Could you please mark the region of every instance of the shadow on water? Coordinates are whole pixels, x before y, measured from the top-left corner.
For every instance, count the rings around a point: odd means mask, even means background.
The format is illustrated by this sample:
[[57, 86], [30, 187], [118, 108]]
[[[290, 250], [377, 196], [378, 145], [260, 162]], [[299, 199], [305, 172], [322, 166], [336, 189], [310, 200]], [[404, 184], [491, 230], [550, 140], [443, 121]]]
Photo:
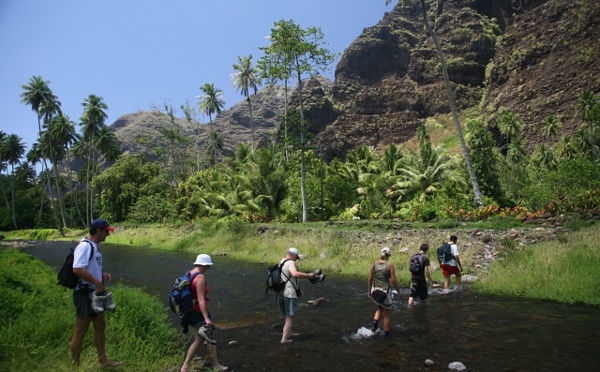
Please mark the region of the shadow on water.
[[[449, 363], [460, 360], [470, 371], [572, 371], [599, 370], [600, 308], [503, 297], [483, 296], [470, 292], [433, 293], [426, 302], [418, 303], [411, 309], [406, 308], [406, 292], [401, 300], [395, 299], [392, 314], [392, 333], [387, 338], [368, 330], [376, 306], [366, 296], [366, 277], [357, 279], [329, 276], [325, 282], [313, 285], [306, 281], [301, 282], [305, 295], [295, 319], [294, 332], [301, 333], [292, 344], [280, 345], [282, 321], [279, 316], [272, 293], [265, 294], [264, 276], [266, 265], [239, 263], [227, 257], [212, 257], [216, 265], [206, 274], [211, 290], [211, 312], [218, 327], [219, 351], [220, 360], [237, 371], [301, 371], [446, 370]], [[134, 247], [105, 244], [102, 248], [106, 271], [111, 273], [116, 281], [130, 286], [141, 287], [147, 292], [157, 296], [164, 302], [174, 278], [191, 269], [196, 254], [158, 251]], [[37, 242], [22, 250], [58, 269], [73, 243], [55, 242]], [[425, 359], [432, 359], [436, 364], [426, 367]], [[168, 311], [175, 327], [179, 321]], [[304, 267], [300, 261], [299, 268], [308, 271], [315, 267]], [[400, 277], [408, 277], [407, 271], [401, 270]], [[309, 305], [309, 301], [321, 299], [316, 305]]]

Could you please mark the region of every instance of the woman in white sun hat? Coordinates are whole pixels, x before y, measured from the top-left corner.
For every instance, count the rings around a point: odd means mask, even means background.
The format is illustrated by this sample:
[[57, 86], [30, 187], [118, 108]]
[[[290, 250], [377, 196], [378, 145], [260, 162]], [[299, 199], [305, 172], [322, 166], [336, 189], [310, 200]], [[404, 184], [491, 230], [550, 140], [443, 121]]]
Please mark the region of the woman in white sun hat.
[[190, 285], [195, 304], [192, 310], [187, 316], [188, 324], [198, 329], [194, 336], [194, 340], [187, 352], [184, 363], [180, 370], [182, 372], [186, 372], [190, 370], [190, 364], [204, 342], [207, 346], [207, 351], [212, 363], [212, 369], [222, 371], [227, 370], [227, 366], [220, 365], [217, 355], [216, 339], [213, 334], [214, 328], [209, 311], [209, 303], [208, 294], [210, 290], [205, 277], [205, 273], [212, 267], [213, 263], [210, 256], [206, 254], [199, 254], [194, 264], [195, 268], [190, 271], [191, 284]]

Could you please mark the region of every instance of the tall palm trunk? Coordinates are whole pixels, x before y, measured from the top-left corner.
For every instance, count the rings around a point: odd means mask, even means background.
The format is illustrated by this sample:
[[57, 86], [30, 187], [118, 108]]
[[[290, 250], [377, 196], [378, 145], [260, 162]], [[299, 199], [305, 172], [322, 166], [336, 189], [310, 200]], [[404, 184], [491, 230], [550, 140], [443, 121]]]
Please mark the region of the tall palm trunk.
[[474, 172], [459, 120], [455, 101], [448, 75], [447, 68], [446, 59], [436, 34], [428, 22], [425, 0], [421, 0], [421, 6], [424, 23], [434, 42], [441, 63], [445, 86], [449, 101], [455, 126], [460, 140], [462, 150], [474, 193], [474, 200], [478, 208], [483, 208], [483, 203], [481, 194], [476, 176]]
[[288, 112], [288, 80], [289, 79], [285, 78], [284, 83], [284, 140], [285, 156], [286, 162], [289, 162], [289, 154], [287, 146], [288, 144], [288, 116], [287, 118]]
[[[75, 188], [71, 187], [71, 193], [73, 201], [74, 201], [78, 217], [84, 228], [87, 226], [85, 222], [81, 213], [78, 200], [77, 195], [74, 195], [74, 190], [79, 188], [78, 187], [78, 181], [76, 181]], [[69, 179], [72, 180], [74, 179], [71, 167], [69, 166], [68, 168], [67, 166]], [[70, 151], [71, 150], [67, 149], [67, 163], [71, 165], [71, 156]], [[71, 184], [72, 186], [72, 181]]]
[[252, 141], [252, 153], [254, 159], [255, 147], [255, 134], [253, 122], [253, 110], [251, 100], [249, 95], [247, 98], [248, 106], [249, 104], [250, 116], [251, 131]]
[[51, 159], [53, 166], [53, 170], [55, 181], [56, 188], [57, 192], [57, 200], [59, 205], [59, 209], [63, 228], [67, 228], [66, 219], [65, 220], [66, 212], [62, 196], [62, 191], [60, 187], [58, 168], [58, 163], [54, 160], [54, 156], [51, 150]]
[[304, 129], [303, 97], [302, 94], [302, 85], [299, 62], [296, 60], [297, 67], [298, 91], [300, 110], [300, 143], [301, 165], [301, 187], [302, 209], [302, 222], [307, 222], [308, 218], [308, 209], [306, 193], [306, 169], [304, 147], [305, 138]]
[[13, 224], [16, 231], [18, 229], [16, 221], [15, 200], [15, 179], [14, 168], [14, 164], [11, 164], [11, 170], [12, 174], [11, 178], [11, 182], [12, 210], [12, 214]]

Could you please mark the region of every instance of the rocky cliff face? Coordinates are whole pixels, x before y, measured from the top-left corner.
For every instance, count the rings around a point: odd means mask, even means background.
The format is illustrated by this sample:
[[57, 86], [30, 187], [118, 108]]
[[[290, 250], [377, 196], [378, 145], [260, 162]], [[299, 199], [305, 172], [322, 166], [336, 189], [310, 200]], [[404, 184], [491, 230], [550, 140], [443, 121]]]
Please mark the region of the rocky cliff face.
[[[497, 114], [504, 107], [518, 114], [525, 123], [525, 136], [531, 146], [545, 140], [537, 125], [552, 114], [561, 116], [564, 123], [561, 134], [570, 134], [578, 128], [580, 121], [574, 117], [574, 109], [580, 92], [587, 88], [600, 92], [600, 24], [600, 2], [572, 0], [427, 0], [429, 21], [439, 38], [447, 60], [449, 76], [459, 109], [480, 107], [489, 126], [501, 141], [496, 129]], [[312, 144], [320, 157], [326, 160], [344, 156], [360, 143], [380, 147], [395, 143], [401, 143], [413, 137], [417, 126], [427, 118], [450, 110], [443, 82], [440, 64], [432, 39], [425, 29], [419, 0], [404, 8], [398, 3], [378, 24], [367, 28], [345, 51], [335, 70], [335, 82], [323, 78], [307, 82], [304, 91], [307, 128], [313, 136]], [[252, 97], [256, 143], [264, 143], [275, 136], [283, 111], [284, 93], [281, 87], [264, 89]], [[233, 150], [238, 142], [249, 143], [251, 139], [249, 107], [245, 100], [218, 115], [215, 121], [216, 129], [222, 132], [227, 152]], [[120, 121], [132, 119], [126, 115], [114, 124], [114, 128]], [[140, 121], [142, 127], [151, 128], [148, 122]], [[295, 96], [291, 94], [291, 105], [295, 103]], [[206, 139], [205, 130], [198, 135]]]
[[581, 126], [581, 116], [576, 115], [576, 107], [579, 96], [584, 89], [591, 89], [598, 94], [600, 90], [600, 1], [562, 1], [536, 1], [517, 13], [505, 31], [499, 44], [497, 52], [489, 65], [486, 80], [487, 89], [481, 107], [490, 127], [499, 139], [497, 127], [497, 117], [503, 108], [507, 108], [518, 114], [525, 125], [524, 132], [530, 149], [542, 142], [548, 142], [547, 138], [542, 134], [540, 124], [551, 115], [557, 116], [563, 124], [561, 136], [571, 134]]

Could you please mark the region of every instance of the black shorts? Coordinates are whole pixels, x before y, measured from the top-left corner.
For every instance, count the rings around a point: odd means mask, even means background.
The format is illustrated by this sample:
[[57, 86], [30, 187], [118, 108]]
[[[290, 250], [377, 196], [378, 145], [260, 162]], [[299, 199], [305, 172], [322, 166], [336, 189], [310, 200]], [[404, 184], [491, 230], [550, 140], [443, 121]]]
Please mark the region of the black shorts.
[[73, 301], [76, 308], [76, 316], [79, 318], [86, 318], [95, 317], [99, 315], [91, 309], [91, 302], [90, 293], [95, 290], [88, 287], [83, 287], [73, 292]]
[[[203, 318], [202, 312], [195, 311], [191, 311], [186, 314], [186, 316], [187, 324], [191, 325], [195, 327], [199, 327], [205, 323], [204, 316]], [[209, 318], [211, 318], [210, 312], [208, 312]]]
[[428, 296], [428, 292], [427, 283], [425, 280], [421, 279], [411, 279], [411, 286], [410, 288], [411, 292], [410, 297], [414, 298], [419, 297], [420, 300], [425, 300]]

